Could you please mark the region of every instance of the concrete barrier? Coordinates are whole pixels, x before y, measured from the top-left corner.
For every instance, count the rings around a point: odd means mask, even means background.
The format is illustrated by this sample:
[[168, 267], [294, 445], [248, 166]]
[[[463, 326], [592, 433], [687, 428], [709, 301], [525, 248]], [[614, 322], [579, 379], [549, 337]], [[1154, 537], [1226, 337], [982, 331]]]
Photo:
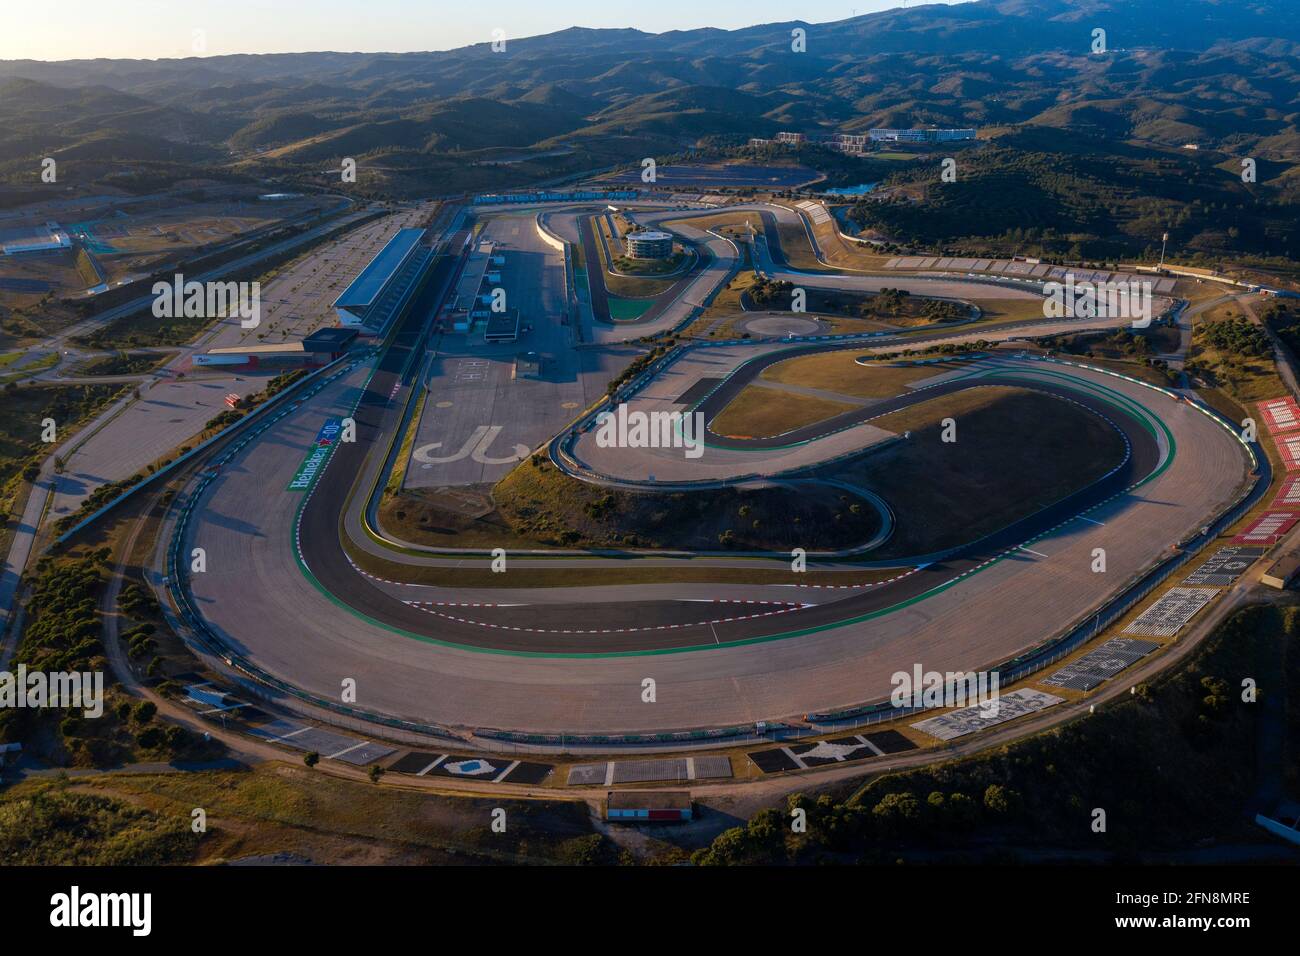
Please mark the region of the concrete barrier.
[[546, 212], [539, 212], [535, 218], [535, 225], [538, 236], [549, 246], [562, 254], [566, 253], [566, 242], [550, 230], [545, 223]]

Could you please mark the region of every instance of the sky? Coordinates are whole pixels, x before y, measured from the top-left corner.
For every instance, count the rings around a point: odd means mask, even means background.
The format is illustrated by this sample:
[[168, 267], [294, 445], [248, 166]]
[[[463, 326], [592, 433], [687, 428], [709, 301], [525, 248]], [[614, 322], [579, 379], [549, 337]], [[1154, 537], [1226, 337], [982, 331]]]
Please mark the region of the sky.
[[713, 0], [705, 4], [697, 0], [500, 0], [472, 3], [443, 0], [124, 0], [63, 0], [53, 5], [31, 0], [8, 0], [0, 17], [0, 59], [160, 58], [245, 53], [322, 51], [397, 52], [451, 49], [492, 39], [494, 30], [501, 29], [507, 39], [547, 33], [573, 26], [635, 28], [653, 32], [709, 26], [729, 28], [792, 20], [826, 22], [905, 5], [904, 0]]

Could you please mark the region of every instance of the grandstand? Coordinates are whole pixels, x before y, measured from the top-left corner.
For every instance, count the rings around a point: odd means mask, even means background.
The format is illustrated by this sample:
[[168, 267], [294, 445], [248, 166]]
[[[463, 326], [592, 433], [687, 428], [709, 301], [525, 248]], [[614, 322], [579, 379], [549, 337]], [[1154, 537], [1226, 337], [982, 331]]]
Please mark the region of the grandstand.
[[353, 280], [333, 304], [340, 324], [347, 328], [354, 328], [363, 334], [384, 335], [395, 317], [409, 301], [433, 258], [433, 250], [421, 244], [427, 230], [415, 228], [401, 228]]

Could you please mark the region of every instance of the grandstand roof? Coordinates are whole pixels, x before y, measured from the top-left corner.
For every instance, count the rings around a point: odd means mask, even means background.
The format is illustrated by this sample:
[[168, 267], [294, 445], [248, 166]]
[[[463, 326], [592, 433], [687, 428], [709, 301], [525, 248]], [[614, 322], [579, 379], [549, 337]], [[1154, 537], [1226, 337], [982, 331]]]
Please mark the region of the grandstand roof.
[[304, 348], [310, 351], [332, 351], [342, 349], [351, 343], [358, 336], [358, 331], [353, 328], [342, 328], [331, 327], [318, 329], [306, 336], [303, 340]]
[[365, 309], [372, 305], [387, 283], [402, 265], [408, 254], [420, 241], [425, 233], [425, 229], [405, 228], [399, 230], [355, 278], [334, 303], [335, 308]]

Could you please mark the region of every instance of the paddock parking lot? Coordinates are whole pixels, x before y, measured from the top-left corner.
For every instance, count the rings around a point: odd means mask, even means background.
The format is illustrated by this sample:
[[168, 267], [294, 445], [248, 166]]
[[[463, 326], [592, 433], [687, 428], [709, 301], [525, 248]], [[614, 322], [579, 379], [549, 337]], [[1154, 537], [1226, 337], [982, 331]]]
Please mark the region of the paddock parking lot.
[[[499, 269], [507, 306], [520, 309], [521, 334], [514, 343], [486, 343], [481, 319], [469, 332], [444, 331], [437, 339], [425, 380], [427, 393], [404, 479], [406, 488], [433, 488], [494, 483], [603, 393], [620, 364], [601, 350], [575, 350], [571, 343], [572, 329], [565, 324], [564, 267], [562, 256], [538, 237], [532, 215], [506, 215], [489, 219], [478, 240], [494, 242], [493, 255], [504, 259]], [[522, 379], [515, 374], [517, 354], [531, 350], [542, 358], [539, 375]]]

